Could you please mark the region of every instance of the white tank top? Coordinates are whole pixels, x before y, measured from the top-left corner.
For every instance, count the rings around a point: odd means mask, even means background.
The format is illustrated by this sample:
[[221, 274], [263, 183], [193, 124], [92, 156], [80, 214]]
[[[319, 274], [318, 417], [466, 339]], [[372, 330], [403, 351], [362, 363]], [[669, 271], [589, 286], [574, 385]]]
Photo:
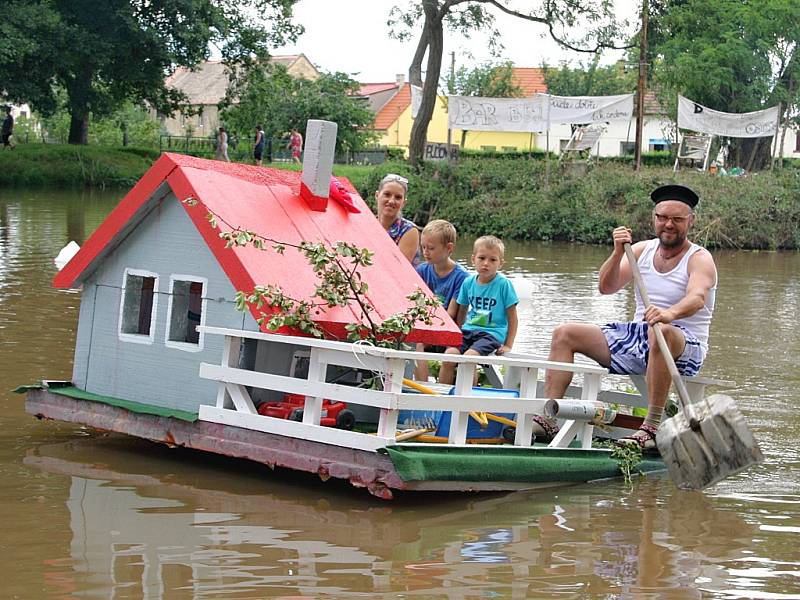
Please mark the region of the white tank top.
[[[677, 265], [670, 271], [663, 273], [658, 272], [653, 265], [653, 258], [660, 241], [656, 238], [648, 241], [637, 262], [651, 302], [655, 306], [662, 308], [668, 308], [681, 300], [685, 295], [689, 277], [688, 272], [688, 262], [691, 256], [704, 248], [693, 243]], [[713, 287], [706, 293], [705, 305], [692, 316], [677, 320], [673, 323], [683, 326], [695, 336], [700, 341], [704, 353], [707, 352], [710, 325], [715, 302], [715, 294], [717, 286], [717, 275], [715, 270]], [[643, 303], [637, 289], [636, 294], [636, 307], [634, 320], [642, 320], [644, 312]]]

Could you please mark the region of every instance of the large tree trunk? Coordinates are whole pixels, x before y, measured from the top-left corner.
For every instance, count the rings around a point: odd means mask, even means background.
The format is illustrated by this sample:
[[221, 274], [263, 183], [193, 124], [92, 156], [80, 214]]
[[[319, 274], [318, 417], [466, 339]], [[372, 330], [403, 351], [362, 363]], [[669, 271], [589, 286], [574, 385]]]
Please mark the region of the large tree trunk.
[[90, 100], [92, 96], [92, 87], [93, 73], [91, 65], [85, 65], [82, 71], [69, 81], [65, 85], [68, 96], [71, 116], [68, 144], [88, 145], [88, 123], [90, 111]]
[[85, 145], [88, 144], [88, 111], [81, 115], [77, 115], [73, 111], [70, 121], [70, 127], [68, 141], [69, 144]]
[[409, 147], [409, 158], [412, 165], [416, 167], [422, 162], [429, 123], [432, 117], [437, 97], [437, 91], [440, 74], [443, 52], [443, 24], [436, 0], [423, 0], [423, 5], [425, 12], [425, 23], [422, 36], [409, 73], [411, 82], [418, 85], [421, 78], [421, 62], [426, 46], [428, 55], [426, 75], [424, 83], [421, 103], [411, 131]]

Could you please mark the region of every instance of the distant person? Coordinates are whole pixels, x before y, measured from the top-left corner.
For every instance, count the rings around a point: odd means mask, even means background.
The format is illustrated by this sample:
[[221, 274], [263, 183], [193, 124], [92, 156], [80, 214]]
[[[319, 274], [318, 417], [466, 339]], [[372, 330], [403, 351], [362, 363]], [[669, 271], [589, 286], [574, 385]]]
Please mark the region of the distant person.
[[228, 155], [228, 136], [226, 131], [224, 127], [219, 127], [218, 131], [217, 140], [217, 145], [215, 157], [219, 160], [230, 162]]
[[402, 208], [405, 204], [408, 187], [408, 178], [395, 174], [388, 174], [381, 181], [375, 195], [377, 206], [377, 218], [389, 235], [412, 265], [416, 267], [421, 261], [419, 248], [420, 234], [416, 224], [402, 216]]
[[[446, 350], [447, 354], [482, 356], [487, 356], [493, 353], [500, 355], [512, 350], [518, 327], [517, 305], [519, 300], [512, 283], [498, 270], [504, 265], [504, 243], [495, 236], [487, 235], [479, 238], [474, 242], [472, 260], [477, 273], [469, 277], [463, 282], [457, 300], [458, 311], [456, 321], [462, 328], [463, 340], [460, 348], [451, 347]], [[451, 384], [455, 379], [455, 363], [443, 363], [440, 374], [440, 382]]]
[[5, 106], [6, 116], [2, 125], [2, 140], [4, 149], [14, 149], [14, 145], [11, 138], [13, 134], [14, 119], [12, 115], [12, 110], [10, 106]]
[[[689, 187], [674, 184], [661, 186], [652, 192], [654, 238], [633, 244], [632, 249], [652, 304], [646, 310], [637, 289], [634, 321], [604, 324], [568, 323], [557, 326], [552, 335], [549, 360], [572, 363], [577, 352], [596, 361], [614, 374], [646, 374], [649, 411], [640, 429], [621, 439], [617, 443], [638, 445], [642, 450], [655, 450], [657, 430], [661, 422], [672, 379], [651, 327], [659, 323], [680, 375], [695, 376], [705, 359], [717, 285], [717, 273], [712, 254], [686, 237], [695, 220], [693, 209], [700, 199]], [[631, 230], [623, 225], [612, 230], [614, 249], [599, 270], [599, 289], [602, 294], [613, 294], [632, 281], [632, 270], [624, 251], [624, 243], [632, 243]], [[563, 396], [573, 376], [570, 372], [553, 370], [546, 373], [544, 397], [557, 399]], [[534, 432], [540, 441], [549, 441], [557, 431], [556, 423], [536, 414]]]
[[260, 124], [256, 126], [256, 132], [254, 140], [254, 147], [253, 154], [256, 165], [261, 166], [262, 164], [263, 153], [265, 148], [265, 137], [262, 126]]
[[[430, 290], [439, 297], [442, 305], [455, 322], [458, 310], [457, 298], [463, 282], [469, 275], [466, 269], [451, 258], [457, 239], [457, 229], [447, 220], [437, 219], [428, 223], [423, 230], [421, 236], [422, 255], [426, 261], [417, 266], [417, 271]], [[429, 376], [427, 361], [419, 361], [415, 373], [415, 379], [426, 382]], [[446, 351], [446, 347], [417, 344], [416, 350], [442, 353]]]
[[291, 152], [292, 161], [295, 163], [300, 164], [303, 147], [303, 137], [296, 128], [292, 127], [288, 146]]

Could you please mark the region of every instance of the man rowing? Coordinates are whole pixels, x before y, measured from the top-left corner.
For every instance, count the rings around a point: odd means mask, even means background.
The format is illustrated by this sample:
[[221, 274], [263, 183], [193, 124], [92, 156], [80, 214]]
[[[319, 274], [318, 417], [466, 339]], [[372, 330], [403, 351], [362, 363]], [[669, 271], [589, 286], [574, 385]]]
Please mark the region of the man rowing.
[[[655, 437], [662, 418], [671, 382], [670, 375], [651, 326], [659, 322], [679, 372], [685, 376], [696, 376], [706, 356], [717, 283], [717, 273], [712, 254], [686, 237], [696, 218], [693, 211], [699, 200], [697, 193], [685, 186], [672, 184], [659, 187], [651, 193], [655, 238], [633, 244], [632, 248], [652, 304], [646, 311], [637, 291], [634, 321], [609, 323], [601, 326], [582, 323], [568, 323], [557, 326], [552, 335], [549, 360], [572, 363], [577, 352], [591, 358], [616, 374], [646, 374], [649, 411], [640, 428], [618, 442], [637, 445], [643, 450], [656, 449]], [[632, 242], [631, 230], [623, 225], [613, 230], [614, 251], [599, 269], [599, 289], [602, 294], [614, 294], [632, 281], [632, 271], [624, 252], [624, 245]], [[548, 370], [544, 392], [546, 398], [562, 398], [573, 377], [571, 372]], [[552, 439], [558, 429], [554, 421], [536, 416], [534, 430], [540, 440]]]

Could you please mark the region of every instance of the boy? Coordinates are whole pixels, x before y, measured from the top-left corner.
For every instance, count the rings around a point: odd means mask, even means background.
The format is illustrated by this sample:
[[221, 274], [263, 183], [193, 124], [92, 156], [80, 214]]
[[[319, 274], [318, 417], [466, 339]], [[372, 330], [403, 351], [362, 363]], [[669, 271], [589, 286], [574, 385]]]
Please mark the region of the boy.
[[[421, 247], [425, 262], [415, 268], [430, 290], [438, 296], [443, 306], [454, 321], [456, 320], [458, 306], [456, 300], [462, 284], [469, 275], [465, 268], [454, 261], [451, 257], [454, 250], [457, 237], [456, 229], [449, 221], [438, 219], [428, 223], [421, 233]], [[415, 373], [415, 378], [420, 381], [428, 381], [428, 368], [427, 361], [418, 361]], [[426, 346], [417, 343], [417, 351], [445, 352], [445, 348], [438, 346]]]
[[[505, 276], [498, 272], [504, 263], [504, 243], [495, 236], [483, 236], [476, 240], [473, 248], [472, 261], [477, 273], [466, 279], [462, 285], [457, 300], [458, 309], [456, 321], [462, 327], [463, 337], [461, 348], [448, 348], [446, 354], [462, 354], [486, 356], [495, 353], [499, 355], [511, 351], [517, 331], [518, 323], [516, 306], [519, 301], [512, 284]], [[443, 383], [453, 383], [455, 379], [455, 363], [443, 363], [439, 379]]]

